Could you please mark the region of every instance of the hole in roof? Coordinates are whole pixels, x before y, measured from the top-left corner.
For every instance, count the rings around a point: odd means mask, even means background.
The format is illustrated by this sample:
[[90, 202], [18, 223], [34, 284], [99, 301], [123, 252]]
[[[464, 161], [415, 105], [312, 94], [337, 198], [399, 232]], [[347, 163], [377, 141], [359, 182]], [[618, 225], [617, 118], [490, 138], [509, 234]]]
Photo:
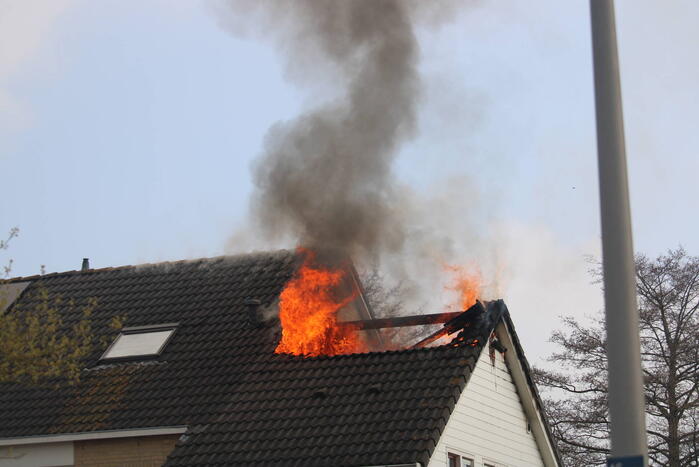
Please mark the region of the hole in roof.
[[170, 339], [178, 324], [164, 324], [159, 325], [123, 328], [119, 335], [102, 356], [99, 360], [117, 360], [147, 358], [157, 357], [161, 354]]

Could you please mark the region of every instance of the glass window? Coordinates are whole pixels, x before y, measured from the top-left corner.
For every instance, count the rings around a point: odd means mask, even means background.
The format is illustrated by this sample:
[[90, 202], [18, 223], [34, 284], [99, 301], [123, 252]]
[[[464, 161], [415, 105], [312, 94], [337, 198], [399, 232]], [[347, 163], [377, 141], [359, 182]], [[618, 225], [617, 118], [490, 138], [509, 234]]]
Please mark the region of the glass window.
[[455, 453], [448, 452], [448, 467], [474, 467], [474, 462], [472, 458], [466, 457], [459, 454]]
[[162, 351], [165, 345], [174, 332], [176, 325], [160, 325], [135, 328], [124, 328], [121, 333], [103, 355], [101, 360], [112, 359], [121, 359], [139, 357], [151, 357], [159, 355]]

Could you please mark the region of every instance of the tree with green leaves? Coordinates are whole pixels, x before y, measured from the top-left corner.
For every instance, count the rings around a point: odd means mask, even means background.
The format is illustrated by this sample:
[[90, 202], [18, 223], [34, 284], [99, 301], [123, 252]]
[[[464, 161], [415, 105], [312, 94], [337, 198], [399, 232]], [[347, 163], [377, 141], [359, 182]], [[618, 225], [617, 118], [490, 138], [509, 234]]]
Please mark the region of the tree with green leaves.
[[[88, 301], [87, 305], [79, 309], [72, 301], [63, 302], [60, 298], [51, 299], [45, 290], [39, 289], [36, 293], [37, 305], [27, 309], [20, 304], [10, 309], [0, 317], [0, 382], [11, 382], [39, 384], [56, 379], [60, 380], [77, 381], [82, 367], [81, 362], [93, 349], [90, 315], [98, 303], [93, 299]], [[66, 330], [61, 313], [79, 314], [82, 318], [74, 325]]]
[[[39, 288], [28, 292], [35, 295], [27, 300], [16, 301], [16, 293], [11, 293], [18, 284], [5, 280], [0, 280], [0, 383], [51, 384], [60, 381], [77, 382], [79, 378], [83, 360], [93, 350], [93, 338], [90, 317], [97, 304], [97, 299], [88, 300], [87, 304], [78, 308], [72, 300], [64, 300], [60, 297], [50, 297], [46, 290]], [[0, 249], [6, 250], [11, 240], [18, 235], [20, 229], [12, 228], [6, 240], [0, 241]], [[67, 326], [62, 318], [66, 314], [79, 315], [80, 319], [72, 326]], [[10, 259], [4, 267], [5, 277], [9, 276], [12, 266]], [[33, 305], [24, 306], [25, 302]]]

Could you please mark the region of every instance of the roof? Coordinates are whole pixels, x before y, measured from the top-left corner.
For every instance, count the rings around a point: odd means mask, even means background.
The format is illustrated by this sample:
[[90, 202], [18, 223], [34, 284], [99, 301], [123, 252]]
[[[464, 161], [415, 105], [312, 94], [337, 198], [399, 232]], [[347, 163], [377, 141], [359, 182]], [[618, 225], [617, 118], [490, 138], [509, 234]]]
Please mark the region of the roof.
[[[127, 327], [179, 322], [176, 332], [157, 360], [103, 364], [98, 361], [107, 345], [97, 345], [77, 385], [54, 388], [25, 387], [14, 384], [0, 384], [0, 438], [154, 427], [189, 426], [165, 464], [170, 466], [272, 464], [297, 465], [372, 465], [422, 462], [426, 466], [455, 404], [467, 382], [489, 334], [506, 309], [502, 301], [489, 303], [486, 315], [451, 344], [430, 348], [308, 358], [273, 353], [281, 333], [276, 319], [258, 328], [249, 323], [244, 302], [250, 298], [259, 299], [264, 307], [273, 304], [300, 261], [295, 252], [283, 251], [202, 260], [60, 273], [15, 280], [32, 282], [17, 300], [30, 307], [33, 292], [44, 288], [50, 295], [75, 300], [77, 307], [94, 297], [99, 302], [91, 317], [96, 341], [112, 342], [118, 333], [109, 327], [111, 317], [125, 315]], [[64, 310], [67, 326], [79, 319]]]

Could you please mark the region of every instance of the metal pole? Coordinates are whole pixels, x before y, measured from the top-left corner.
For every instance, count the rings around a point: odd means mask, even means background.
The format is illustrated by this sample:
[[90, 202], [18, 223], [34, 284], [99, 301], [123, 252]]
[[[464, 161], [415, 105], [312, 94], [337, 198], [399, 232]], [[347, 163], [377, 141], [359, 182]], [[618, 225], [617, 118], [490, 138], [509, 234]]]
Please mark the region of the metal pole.
[[640, 352], [639, 326], [627, 175], [620, 83], [613, 0], [590, 0], [596, 110], [603, 258], [609, 380], [609, 407], [611, 423], [611, 440], [612, 458], [608, 465], [642, 465], [620, 459], [628, 457], [647, 466], [647, 444], [645, 428], [645, 407]]

